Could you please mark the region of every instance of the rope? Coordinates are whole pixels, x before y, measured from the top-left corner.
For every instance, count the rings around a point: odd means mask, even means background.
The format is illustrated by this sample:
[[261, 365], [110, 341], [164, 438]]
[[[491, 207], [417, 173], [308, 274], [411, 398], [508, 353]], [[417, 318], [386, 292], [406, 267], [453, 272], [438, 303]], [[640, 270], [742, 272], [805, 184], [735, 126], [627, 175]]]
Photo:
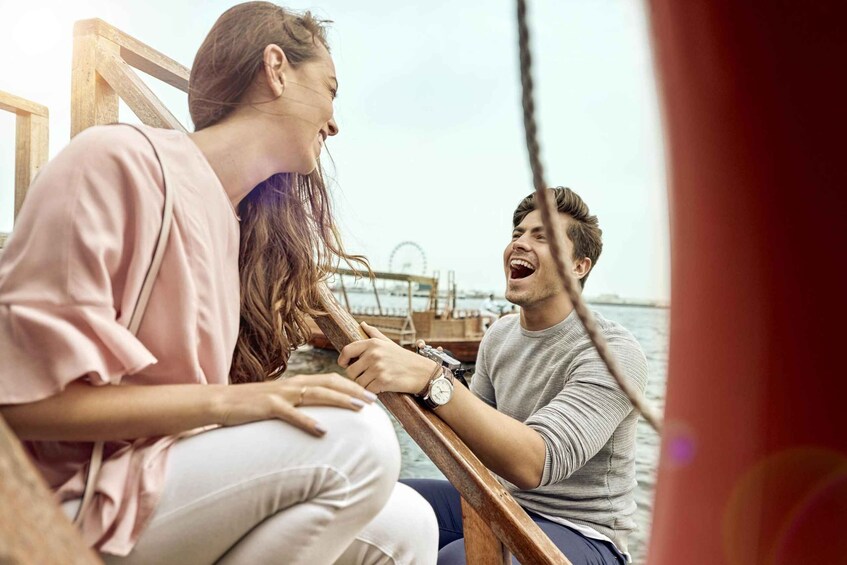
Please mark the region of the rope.
[[526, 20], [526, 0], [517, 0], [521, 84], [522, 88], [522, 101], [526, 140], [536, 197], [540, 212], [556, 267], [566, 292], [601, 359], [635, 408], [656, 431], [660, 433], [662, 425], [661, 418], [653, 407], [649, 405], [643, 395], [626, 380], [604, 337], [601, 333], [592, 313], [587, 307], [582, 298], [578, 283], [570, 269], [570, 260], [563, 252], [566, 248], [563, 234], [559, 222], [554, 222], [553, 213], [556, 209], [552, 191], [548, 190], [544, 178], [543, 166], [540, 159], [540, 148], [537, 136], [531, 67], [532, 63], [529, 42], [529, 32]]

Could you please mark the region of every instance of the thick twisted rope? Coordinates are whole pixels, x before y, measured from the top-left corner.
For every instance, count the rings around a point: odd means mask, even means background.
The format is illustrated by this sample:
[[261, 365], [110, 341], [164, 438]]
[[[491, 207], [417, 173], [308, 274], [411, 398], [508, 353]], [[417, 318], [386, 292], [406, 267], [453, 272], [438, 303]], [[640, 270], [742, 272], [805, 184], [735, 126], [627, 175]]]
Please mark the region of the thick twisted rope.
[[570, 260], [564, 252], [566, 248], [563, 232], [559, 222], [554, 221], [553, 212], [557, 209], [552, 191], [548, 190], [544, 179], [543, 166], [540, 159], [540, 149], [537, 137], [537, 126], [534, 115], [533, 84], [531, 73], [531, 56], [529, 44], [529, 32], [526, 20], [526, 0], [517, 0], [517, 6], [522, 100], [527, 148], [538, 206], [558, 273], [562, 281], [566, 292], [601, 359], [635, 408], [657, 432], [661, 432], [661, 419], [656, 410], [649, 405], [639, 390], [631, 385], [622, 372], [604, 337], [601, 333], [592, 313], [587, 307], [582, 298], [578, 283], [570, 268]]

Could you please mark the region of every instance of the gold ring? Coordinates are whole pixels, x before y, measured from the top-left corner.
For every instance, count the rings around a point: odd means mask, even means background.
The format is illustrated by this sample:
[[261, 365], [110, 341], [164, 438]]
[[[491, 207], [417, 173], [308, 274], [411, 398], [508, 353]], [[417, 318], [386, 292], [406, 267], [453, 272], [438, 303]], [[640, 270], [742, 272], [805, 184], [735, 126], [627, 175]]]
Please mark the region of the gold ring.
[[303, 386], [300, 391], [299, 399], [297, 401], [293, 406], [298, 407], [302, 405], [304, 400], [305, 394], [307, 390], [308, 386]]

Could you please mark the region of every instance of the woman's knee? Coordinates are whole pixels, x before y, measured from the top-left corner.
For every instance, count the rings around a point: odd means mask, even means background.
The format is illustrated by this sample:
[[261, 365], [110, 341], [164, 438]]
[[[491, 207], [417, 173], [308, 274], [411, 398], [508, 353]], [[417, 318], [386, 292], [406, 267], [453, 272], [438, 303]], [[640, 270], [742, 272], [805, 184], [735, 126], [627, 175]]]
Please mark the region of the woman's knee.
[[[201, 497], [233, 482], [245, 485], [277, 476], [281, 488], [297, 492], [290, 495], [308, 498], [320, 491], [325, 494], [334, 493], [345, 499], [347, 490], [352, 489], [374, 498], [374, 515], [388, 497], [399, 473], [400, 457], [396, 436], [389, 420], [380, 407], [368, 405], [358, 412], [326, 407], [311, 407], [303, 410], [328, 430], [323, 437], [314, 437], [284, 422], [272, 420], [213, 430], [179, 441], [172, 450], [169, 460], [169, 470], [163, 502], [173, 498], [173, 503], [178, 506], [193, 498], [193, 494]], [[198, 464], [216, 472], [203, 474], [212, 478], [197, 482]], [[292, 487], [300, 484], [299, 490]]]
[[352, 485], [358, 485], [368, 490], [370, 496], [381, 506], [388, 499], [399, 475], [400, 463], [400, 450], [395, 431], [385, 411], [377, 405], [367, 405], [358, 412], [351, 412], [334, 408], [314, 407], [307, 410], [313, 418], [325, 425], [328, 433], [317, 442], [326, 442], [328, 448], [339, 451], [344, 454], [344, 468]]

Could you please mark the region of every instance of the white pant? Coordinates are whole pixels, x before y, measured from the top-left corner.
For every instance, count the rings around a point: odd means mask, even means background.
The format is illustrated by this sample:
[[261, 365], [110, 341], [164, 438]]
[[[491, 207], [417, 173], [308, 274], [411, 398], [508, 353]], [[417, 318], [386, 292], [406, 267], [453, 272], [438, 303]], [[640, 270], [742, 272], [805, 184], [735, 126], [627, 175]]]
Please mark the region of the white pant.
[[[310, 565], [333, 564], [435, 564], [437, 556], [438, 526], [429, 504], [405, 485], [396, 484], [401, 459], [395, 433], [385, 413], [377, 406], [367, 406], [358, 413], [334, 408], [316, 407], [302, 408], [328, 430], [324, 438], [316, 438], [280, 421], [267, 421], [209, 431], [177, 442], [170, 451], [164, 492], [153, 518], [128, 557], [101, 555], [107, 564], [303, 564]], [[70, 501], [64, 505], [65, 512], [72, 516], [79, 501]]]

